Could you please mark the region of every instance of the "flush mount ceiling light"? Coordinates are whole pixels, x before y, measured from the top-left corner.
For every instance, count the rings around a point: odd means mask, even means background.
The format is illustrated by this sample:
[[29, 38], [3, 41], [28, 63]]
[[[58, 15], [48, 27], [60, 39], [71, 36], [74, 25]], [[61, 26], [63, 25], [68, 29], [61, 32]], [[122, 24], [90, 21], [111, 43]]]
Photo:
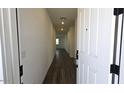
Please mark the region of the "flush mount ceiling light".
[[60, 17], [61, 23], [63, 25], [66, 23], [64, 22], [66, 18], [67, 17]]
[[64, 21], [62, 21], [61, 24], [64, 25]]
[[62, 31], [65, 29], [61, 28], [61, 32]]

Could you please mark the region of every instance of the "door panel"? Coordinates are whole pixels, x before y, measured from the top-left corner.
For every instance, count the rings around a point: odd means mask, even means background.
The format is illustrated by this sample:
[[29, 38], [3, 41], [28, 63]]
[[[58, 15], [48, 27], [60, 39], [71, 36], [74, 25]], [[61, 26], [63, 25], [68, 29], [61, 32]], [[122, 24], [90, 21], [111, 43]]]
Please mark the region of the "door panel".
[[[90, 18], [90, 10], [91, 9], [88, 8], [84, 9], [84, 25], [85, 23], [84, 28], [83, 34], [85, 35], [84, 40], [84, 47], [85, 45], [84, 50], [88, 55], [89, 49], [89, 34], [90, 28], [89, 30], [90, 22], [89, 24]], [[83, 21], [83, 20], [82, 19], [82, 21]]]
[[89, 82], [87, 83], [94, 84], [96, 83], [96, 71], [95, 73], [92, 69], [92, 67], [89, 68], [89, 74], [88, 72], [89, 76]]
[[90, 23], [90, 43], [89, 48], [90, 46], [89, 50], [89, 54], [92, 56], [97, 56], [98, 40], [98, 25], [99, 13], [99, 9], [91, 9]]
[[80, 13], [80, 18], [81, 16], [80, 21], [81, 21], [80, 24], [81, 26], [80, 27], [81, 31], [80, 32], [81, 36], [83, 36], [80, 42], [81, 42], [81, 47], [80, 51], [85, 52], [85, 25], [84, 27], [85, 21], [85, 13], [84, 15], [85, 12], [83, 8]]
[[[79, 58], [80, 65], [79, 67], [80, 71], [79, 69], [80, 73], [80, 83], [88, 83], [93, 84], [104, 83], [108, 83], [109, 79], [109, 69], [112, 58], [112, 55], [111, 50], [113, 47], [113, 43], [110, 43], [114, 41], [113, 34], [114, 36], [113, 32], [114, 32], [112, 28], [113, 28], [113, 23], [112, 25], [113, 19], [113, 9], [102, 9], [94, 8], [90, 9], [86, 8], [88, 9], [83, 9], [84, 12], [80, 12], [83, 13], [81, 17], [85, 20], [81, 20], [83, 24], [83, 27], [81, 24], [81, 30], [80, 32], [81, 36], [79, 41], [80, 45]], [[83, 28], [84, 26], [84, 30]], [[86, 47], [83, 47], [84, 46]]]
[[80, 68], [81, 66], [81, 72], [80, 76], [81, 74], [80, 78], [82, 78], [80, 82], [82, 83], [86, 83], [84, 81], [84, 64], [81, 64]]

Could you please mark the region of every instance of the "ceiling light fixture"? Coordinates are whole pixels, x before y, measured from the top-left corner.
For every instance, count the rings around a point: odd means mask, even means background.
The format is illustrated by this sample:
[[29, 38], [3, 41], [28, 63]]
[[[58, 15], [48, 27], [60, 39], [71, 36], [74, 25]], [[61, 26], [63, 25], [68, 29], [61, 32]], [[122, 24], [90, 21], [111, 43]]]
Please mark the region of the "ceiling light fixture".
[[61, 28], [61, 32], [62, 31], [65, 29]]
[[66, 18], [67, 17], [60, 17], [61, 23], [63, 25], [66, 23], [64, 22]]
[[62, 21], [61, 24], [64, 25], [64, 21]]

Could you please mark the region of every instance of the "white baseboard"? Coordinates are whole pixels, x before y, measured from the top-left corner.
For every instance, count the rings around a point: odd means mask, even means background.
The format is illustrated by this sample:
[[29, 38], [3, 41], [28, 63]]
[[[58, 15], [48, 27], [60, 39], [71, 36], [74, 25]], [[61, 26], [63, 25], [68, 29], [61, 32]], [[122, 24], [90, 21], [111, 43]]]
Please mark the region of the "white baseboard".
[[4, 84], [4, 81], [0, 81], [0, 84]]

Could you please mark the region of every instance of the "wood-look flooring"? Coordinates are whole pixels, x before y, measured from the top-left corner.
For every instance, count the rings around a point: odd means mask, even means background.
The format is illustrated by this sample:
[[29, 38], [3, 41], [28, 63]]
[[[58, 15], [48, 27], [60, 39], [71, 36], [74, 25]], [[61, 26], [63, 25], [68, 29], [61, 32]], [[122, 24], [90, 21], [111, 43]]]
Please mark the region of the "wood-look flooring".
[[76, 82], [76, 67], [74, 62], [75, 62], [74, 58], [70, 58], [66, 51], [63, 49], [57, 49], [56, 52], [56, 54], [53, 61], [51, 65], [44, 81], [44, 84], [75, 84]]

